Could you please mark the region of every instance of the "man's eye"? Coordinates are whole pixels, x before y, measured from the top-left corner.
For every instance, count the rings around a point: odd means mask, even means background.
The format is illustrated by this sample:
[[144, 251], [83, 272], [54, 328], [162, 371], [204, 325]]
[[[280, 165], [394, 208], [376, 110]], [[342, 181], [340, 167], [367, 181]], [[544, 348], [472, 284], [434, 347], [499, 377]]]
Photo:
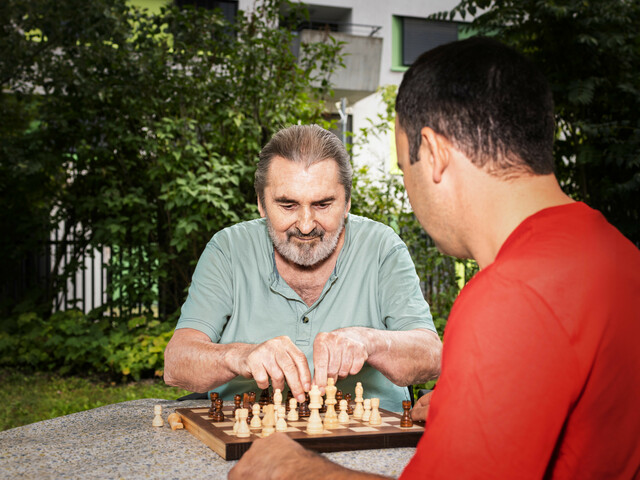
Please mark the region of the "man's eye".
[[330, 203], [320, 203], [322, 204], [317, 204], [316, 207], [321, 209], [325, 209], [329, 207], [330, 205]]
[[281, 207], [286, 210], [292, 210], [295, 206], [292, 204], [281, 204]]

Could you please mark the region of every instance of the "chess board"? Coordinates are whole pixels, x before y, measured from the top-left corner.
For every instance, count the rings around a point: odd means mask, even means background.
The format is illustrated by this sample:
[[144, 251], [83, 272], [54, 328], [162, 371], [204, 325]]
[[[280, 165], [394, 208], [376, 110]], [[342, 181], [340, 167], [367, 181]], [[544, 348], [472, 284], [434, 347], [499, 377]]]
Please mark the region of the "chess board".
[[[350, 417], [349, 423], [318, 434], [306, 434], [307, 418], [302, 418], [298, 421], [287, 422], [287, 434], [306, 448], [320, 452], [345, 451], [416, 446], [424, 430], [424, 422], [414, 422], [413, 426], [408, 428], [400, 428], [400, 414], [381, 409], [382, 425], [373, 426]], [[175, 411], [181, 415], [184, 426], [187, 430], [226, 460], [237, 460], [250, 448], [253, 441], [262, 436], [260, 431], [252, 431], [250, 438], [239, 438], [233, 434], [233, 406], [224, 407], [225, 422], [213, 422], [208, 415], [208, 408], [179, 408]]]

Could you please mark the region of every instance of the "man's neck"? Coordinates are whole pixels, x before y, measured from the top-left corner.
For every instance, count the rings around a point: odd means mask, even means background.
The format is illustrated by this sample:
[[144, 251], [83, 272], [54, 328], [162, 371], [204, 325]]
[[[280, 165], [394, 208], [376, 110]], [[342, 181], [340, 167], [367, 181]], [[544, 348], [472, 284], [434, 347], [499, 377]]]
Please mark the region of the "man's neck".
[[496, 178], [491, 178], [481, 186], [470, 199], [474, 205], [467, 205], [471, 213], [466, 234], [469, 249], [481, 268], [485, 268], [494, 261], [501, 247], [514, 230], [528, 217], [546, 208], [572, 203], [574, 201], [562, 191], [554, 175], [529, 175], [507, 180]]
[[334, 270], [341, 250], [345, 241], [346, 228], [342, 230], [335, 249], [330, 256], [314, 265], [308, 267], [297, 264], [285, 258], [275, 249], [275, 255], [276, 267], [280, 276], [303, 300], [309, 306], [313, 305], [319, 298], [323, 290], [324, 286]]

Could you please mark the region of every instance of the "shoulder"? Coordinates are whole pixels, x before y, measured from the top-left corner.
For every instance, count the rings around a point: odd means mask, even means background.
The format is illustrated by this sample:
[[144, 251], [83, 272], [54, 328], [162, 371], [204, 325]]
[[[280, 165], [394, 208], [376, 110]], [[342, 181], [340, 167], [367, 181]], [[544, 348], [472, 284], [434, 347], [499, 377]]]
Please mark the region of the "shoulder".
[[268, 234], [265, 218], [260, 218], [239, 223], [223, 229], [215, 233], [209, 242], [209, 246], [226, 251], [241, 251], [253, 248], [262, 247], [266, 240], [268, 243]]
[[361, 216], [349, 214], [349, 218], [348, 216], [350, 241], [358, 247], [373, 247], [382, 251], [388, 251], [395, 248], [406, 248], [406, 246], [397, 233], [390, 227], [382, 223]]

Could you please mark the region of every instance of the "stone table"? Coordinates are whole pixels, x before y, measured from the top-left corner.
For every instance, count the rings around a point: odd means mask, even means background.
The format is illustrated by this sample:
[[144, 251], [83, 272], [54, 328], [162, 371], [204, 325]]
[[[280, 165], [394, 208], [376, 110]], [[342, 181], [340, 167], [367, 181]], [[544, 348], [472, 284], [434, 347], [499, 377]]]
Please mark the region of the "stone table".
[[[165, 418], [178, 407], [208, 407], [209, 402], [205, 400], [187, 401], [182, 402], [156, 399], [143, 399], [105, 406], [0, 432], [0, 478], [65, 479], [69, 478], [98, 479], [213, 479], [224, 478], [237, 461], [226, 461], [184, 429], [172, 431]], [[348, 468], [397, 477], [414, 453], [414, 448], [389, 449], [323, 453], [325, 457]], [[165, 427], [152, 427], [153, 407], [157, 404], [162, 405]]]

